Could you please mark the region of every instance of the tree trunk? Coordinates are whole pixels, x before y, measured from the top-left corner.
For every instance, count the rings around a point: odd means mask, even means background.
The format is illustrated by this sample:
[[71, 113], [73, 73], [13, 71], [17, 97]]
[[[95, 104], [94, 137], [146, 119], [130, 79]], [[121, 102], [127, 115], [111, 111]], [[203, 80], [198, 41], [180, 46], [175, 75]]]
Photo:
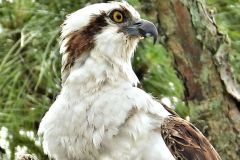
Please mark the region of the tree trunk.
[[[214, 20], [206, 8], [206, 6], [202, 0], [152, 0], [151, 3], [148, 1], [142, 1], [148, 4], [155, 4], [156, 8], [159, 25], [160, 39], [166, 48], [174, 57], [175, 66], [184, 85], [185, 89], [185, 100], [190, 109], [190, 114], [191, 120], [209, 139], [221, 156], [223, 160], [237, 160], [240, 156], [240, 121], [239, 104], [240, 96], [239, 87], [234, 79], [227, 61], [227, 56], [230, 52], [230, 46], [227, 37], [219, 32]], [[151, 10], [147, 10], [148, 14], [152, 14]]]

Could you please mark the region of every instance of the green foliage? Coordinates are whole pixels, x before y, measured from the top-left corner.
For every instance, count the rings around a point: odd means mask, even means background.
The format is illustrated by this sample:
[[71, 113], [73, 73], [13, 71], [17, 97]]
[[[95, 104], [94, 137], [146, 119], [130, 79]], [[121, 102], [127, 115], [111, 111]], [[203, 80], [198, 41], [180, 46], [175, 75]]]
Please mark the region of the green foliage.
[[19, 134], [20, 129], [27, 131], [32, 130], [36, 132], [40, 118], [54, 98], [57, 94], [59, 87], [60, 80], [58, 75], [59, 67], [58, 50], [57, 39], [59, 30], [58, 27], [61, 21], [60, 14], [57, 18], [55, 13], [47, 12], [44, 6], [37, 3], [33, 3], [29, 0], [24, 1], [18, 0], [11, 3], [4, 0], [1, 6], [1, 23], [3, 27], [3, 31], [0, 37], [0, 43], [2, 44], [0, 56], [1, 61], [0, 64], [0, 101], [1, 107], [0, 126], [8, 127], [8, 138], [10, 145], [9, 147], [12, 155], [11, 157], [13, 160], [16, 146], [27, 146], [31, 152], [35, 153], [40, 157], [42, 157], [42, 152], [39, 147], [37, 148], [34, 141]]
[[135, 58], [133, 62], [135, 71], [141, 82], [143, 87], [146, 91], [159, 99], [165, 98], [169, 98], [173, 106], [175, 106], [177, 111], [180, 115], [184, 117], [188, 115], [188, 109], [185, 105], [183, 101], [182, 101], [184, 93], [183, 86], [174, 69], [171, 55], [167, 53], [164, 47], [159, 44], [153, 45], [152, 40], [144, 40], [139, 46], [136, 51]]
[[[11, 2], [4, 0], [0, 4], [0, 86], [0, 129], [5, 126], [8, 130], [8, 135], [7, 139], [9, 143], [8, 149], [10, 149], [11, 159], [15, 159], [15, 154], [18, 146], [27, 146], [27, 152], [35, 154], [41, 159], [46, 159], [36, 137], [39, 121], [56, 97], [60, 90], [60, 59], [58, 41], [60, 26], [65, 16], [69, 13], [82, 7], [90, 2], [85, 0], [73, 0], [63, 1], [53, 0], [49, 1], [43, 0], [39, 0], [35, 2], [31, 0], [14, 0]], [[153, 45], [151, 41], [146, 40], [140, 44], [135, 55], [134, 62], [134, 68], [142, 83], [143, 88], [150, 92], [154, 96], [160, 98], [168, 97], [176, 107], [176, 111], [183, 116], [188, 115], [188, 108], [186, 108], [182, 100], [184, 92], [182, 85], [173, 67], [172, 57], [167, 52], [160, 44]], [[234, 25], [235, 20], [230, 16], [233, 12], [235, 16], [239, 19], [239, 4], [235, 1], [225, 1], [229, 4], [234, 3], [237, 7], [233, 7], [226, 5], [226, 10], [222, 9], [220, 3], [216, 7], [223, 10], [223, 13], [218, 15], [218, 21], [222, 23], [222, 30], [229, 32], [235, 47], [235, 52], [231, 58], [235, 68], [240, 70], [240, 65], [236, 63], [239, 57], [236, 51], [239, 50], [239, 33], [237, 32], [238, 24]], [[138, 10], [141, 8], [141, 3], [137, 0], [131, 0], [130, 3], [134, 5]], [[1, 149], [5, 147], [0, 145], [0, 158], [1, 156]], [[91, 2], [101, 2], [99, 0], [92, 0]], [[32, 137], [26, 133], [33, 133]], [[212, 0], [211, 4], [217, 4]], [[234, 24], [233, 26], [228, 24]]]
[[231, 40], [232, 44], [232, 49], [233, 47], [231, 54], [229, 55], [229, 59], [233, 67], [235, 74], [235, 75], [239, 83], [240, 81], [240, 62], [239, 64], [240, 58], [240, 4], [239, 0], [220, 0], [222, 1], [216, 0], [208, 0], [210, 7], [214, 12], [215, 13], [214, 15], [219, 28], [222, 33], [228, 34]]

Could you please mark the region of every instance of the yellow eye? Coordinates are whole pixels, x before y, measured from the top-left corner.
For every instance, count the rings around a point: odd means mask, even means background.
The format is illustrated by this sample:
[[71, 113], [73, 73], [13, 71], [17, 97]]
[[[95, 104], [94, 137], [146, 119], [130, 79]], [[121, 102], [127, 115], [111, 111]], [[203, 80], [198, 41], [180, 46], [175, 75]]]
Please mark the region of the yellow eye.
[[117, 23], [122, 23], [124, 20], [123, 14], [119, 11], [113, 11], [112, 16], [112, 20]]

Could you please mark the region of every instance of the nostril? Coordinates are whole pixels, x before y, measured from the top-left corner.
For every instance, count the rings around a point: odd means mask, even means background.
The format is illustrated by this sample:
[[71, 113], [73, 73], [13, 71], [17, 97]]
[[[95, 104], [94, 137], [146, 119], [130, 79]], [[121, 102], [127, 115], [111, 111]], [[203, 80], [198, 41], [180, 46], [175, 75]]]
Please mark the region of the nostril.
[[136, 26], [141, 26], [142, 24], [142, 22], [140, 21], [138, 21], [133, 24]]

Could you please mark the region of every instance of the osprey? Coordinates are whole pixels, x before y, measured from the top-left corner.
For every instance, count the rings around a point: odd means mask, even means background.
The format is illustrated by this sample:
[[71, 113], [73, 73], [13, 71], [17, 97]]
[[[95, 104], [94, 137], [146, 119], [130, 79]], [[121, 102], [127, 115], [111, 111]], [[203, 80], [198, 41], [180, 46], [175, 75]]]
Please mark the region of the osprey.
[[139, 82], [132, 68], [131, 61], [134, 51], [140, 39], [149, 36], [153, 36], [155, 41], [157, 37], [157, 30], [153, 23], [146, 20], [141, 19], [139, 13], [131, 6], [126, 2], [109, 2], [90, 5], [69, 15], [65, 21], [62, 28], [60, 53], [62, 53], [62, 90], [57, 98], [43, 118], [40, 124], [39, 132], [43, 137], [43, 144], [44, 152], [56, 160], [176, 160], [220, 160], [219, 155], [199, 130], [186, 120], [182, 119], [173, 112], [159, 103], [156, 99], [142, 90], [136, 87]]

